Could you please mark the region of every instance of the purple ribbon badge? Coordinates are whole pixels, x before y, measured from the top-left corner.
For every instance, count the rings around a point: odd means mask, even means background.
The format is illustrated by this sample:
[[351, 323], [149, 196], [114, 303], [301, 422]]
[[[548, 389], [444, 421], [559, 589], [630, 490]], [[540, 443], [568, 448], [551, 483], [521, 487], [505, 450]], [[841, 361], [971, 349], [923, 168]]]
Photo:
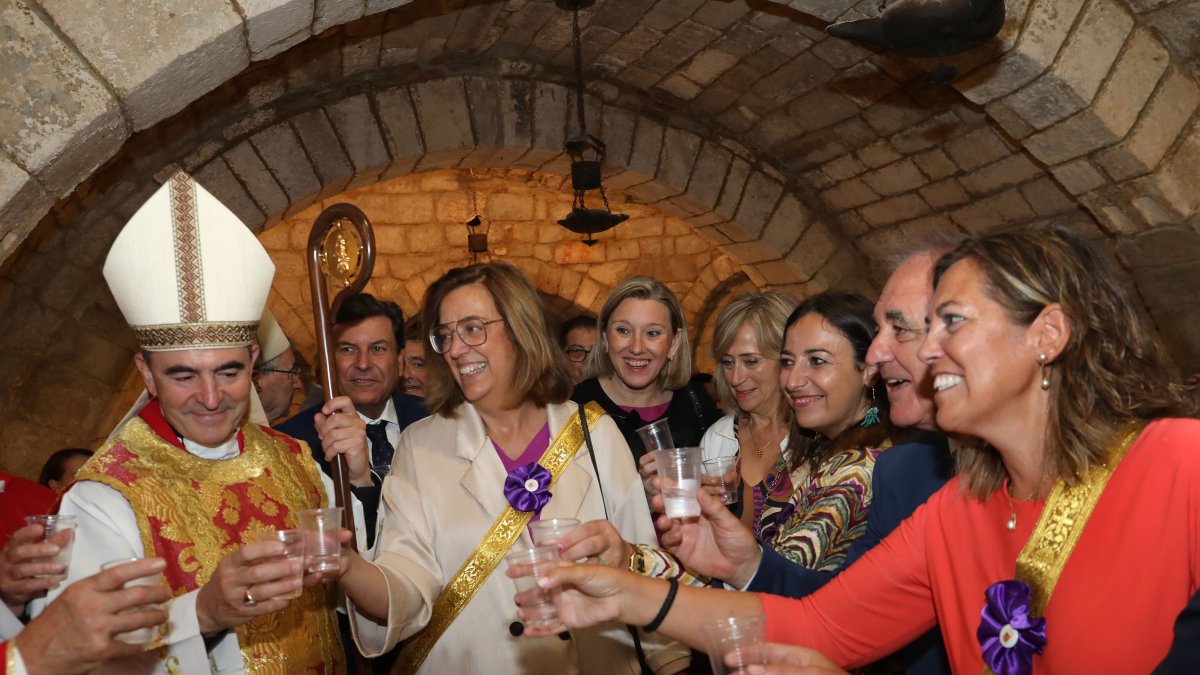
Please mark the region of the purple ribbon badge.
[[507, 476], [504, 487], [504, 495], [512, 507], [522, 512], [539, 512], [548, 502], [552, 496], [549, 489], [552, 479], [551, 473], [539, 464], [533, 462], [515, 468]]
[[1034, 618], [1029, 615], [1030, 588], [1026, 583], [1018, 580], [1004, 580], [991, 585], [986, 591], [987, 603], [981, 613], [981, 622], [977, 631], [977, 638], [980, 642], [985, 663], [997, 675], [1029, 675], [1032, 671], [1032, 658], [1034, 653], [1041, 654], [1047, 642], [1045, 618]]

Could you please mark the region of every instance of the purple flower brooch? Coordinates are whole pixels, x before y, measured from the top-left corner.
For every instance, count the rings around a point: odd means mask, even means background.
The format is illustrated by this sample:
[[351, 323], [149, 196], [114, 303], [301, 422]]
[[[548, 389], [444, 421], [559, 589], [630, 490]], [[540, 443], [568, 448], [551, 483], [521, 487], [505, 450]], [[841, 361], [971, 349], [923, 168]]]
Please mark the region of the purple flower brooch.
[[1035, 653], [1041, 654], [1047, 642], [1045, 618], [1034, 618], [1029, 615], [1030, 589], [1026, 583], [1018, 580], [1004, 580], [991, 585], [986, 591], [987, 603], [981, 613], [981, 621], [977, 631], [977, 638], [981, 645], [984, 662], [997, 675], [1029, 675], [1032, 671], [1032, 658]]
[[549, 501], [552, 495], [549, 489], [552, 479], [551, 472], [534, 462], [517, 467], [510, 472], [505, 480], [504, 489], [505, 497], [514, 509], [525, 512], [539, 512]]

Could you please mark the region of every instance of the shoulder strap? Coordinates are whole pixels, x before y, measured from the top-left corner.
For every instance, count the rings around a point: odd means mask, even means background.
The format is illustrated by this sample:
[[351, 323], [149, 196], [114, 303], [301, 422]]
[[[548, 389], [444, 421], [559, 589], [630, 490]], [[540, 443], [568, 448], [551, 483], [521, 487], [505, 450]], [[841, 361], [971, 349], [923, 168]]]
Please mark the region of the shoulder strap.
[[[479, 544], [439, 594], [433, 606], [429, 624], [406, 642], [392, 671], [393, 675], [414, 673], [419, 669], [438, 640], [462, 612], [511, 548], [532, 517], [532, 512], [518, 511], [510, 505], [506, 507]], [[578, 412], [573, 414], [537, 462], [551, 474], [551, 488], [570, 463], [584, 441], [582, 419]]]

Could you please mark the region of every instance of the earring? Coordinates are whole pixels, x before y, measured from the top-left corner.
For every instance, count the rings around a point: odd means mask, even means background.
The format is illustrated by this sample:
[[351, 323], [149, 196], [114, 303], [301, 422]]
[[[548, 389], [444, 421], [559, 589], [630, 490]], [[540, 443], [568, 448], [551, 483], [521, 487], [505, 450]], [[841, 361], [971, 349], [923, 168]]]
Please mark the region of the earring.
[[876, 402], [875, 395], [875, 391], [873, 387], [869, 388], [871, 396], [871, 407], [869, 407], [863, 420], [860, 426], [867, 427], [880, 423], [879, 409]]
[[1046, 390], [1050, 389], [1051, 384], [1047, 370], [1047, 355], [1043, 353], [1038, 355], [1041, 379], [1041, 389]]

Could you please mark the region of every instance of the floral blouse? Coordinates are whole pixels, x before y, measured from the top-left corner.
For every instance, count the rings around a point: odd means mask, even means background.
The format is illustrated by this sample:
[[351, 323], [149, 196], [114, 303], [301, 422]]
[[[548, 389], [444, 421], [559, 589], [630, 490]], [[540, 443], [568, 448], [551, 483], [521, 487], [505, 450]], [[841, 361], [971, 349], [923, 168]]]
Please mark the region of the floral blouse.
[[884, 448], [851, 448], [837, 453], [806, 475], [803, 467], [794, 472], [788, 482], [796, 487], [787, 498], [780, 500], [775, 497], [777, 490], [767, 499], [762, 515], [759, 540], [790, 560], [806, 568], [828, 572], [840, 567], [853, 540], [866, 532], [868, 512], [872, 496], [872, 475], [876, 458]]

